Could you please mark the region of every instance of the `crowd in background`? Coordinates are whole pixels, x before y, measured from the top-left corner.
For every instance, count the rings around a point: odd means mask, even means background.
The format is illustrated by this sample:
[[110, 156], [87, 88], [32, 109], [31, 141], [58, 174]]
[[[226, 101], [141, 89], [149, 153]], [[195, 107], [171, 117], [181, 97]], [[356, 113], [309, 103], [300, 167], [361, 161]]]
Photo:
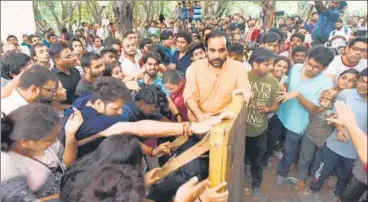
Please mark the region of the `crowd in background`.
[[[305, 23], [299, 16], [278, 17], [274, 27], [265, 30], [261, 18], [246, 18], [239, 13], [217, 19], [203, 17], [201, 3], [182, 1], [175, 7], [175, 18], [167, 19], [161, 14], [158, 21], [138, 22], [132, 31], [126, 32], [120, 38], [115, 24], [101, 25], [84, 22], [81, 27], [73, 31], [62, 28], [59, 36], [51, 27], [42, 35], [24, 34], [21, 40], [10, 34], [1, 47], [1, 190], [1, 201], [118, 201], [197, 202], [226, 201], [229, 193], [220, 191], [226, 186], [226, 181], [212, 188], [208, 181], [208, 154], [192, 161], [159, 182], [156, 179], [157, 166], [163, 166], [169, 159], [181, 154], [204, 138], [209, 130], [224, 119], [234, 118], [227, 109], [234, 96], [242, 96], [248, 107], [246, 125], [245, 172], [250, 172], [252, 193], [255, 198], [268, 193], [262, 190], [263, 170], [271, 168], [279, 156], [275, 185], [294, 187], [306, 195], [315, 195], [328, 182], [333, 188], [336, 201], [350, 201], [367, 200], [362, 196], [367, 189], [367, 157], [366, 153], [367, 115], [367, 18], [356, 16], [340, 17], [347, 5], [332, 0], [327, 7], [319, 1], [315, 1], [316, 9]], [[182, 135], [190, 137], [185, 144], [174, 150], [170, 143]], [[288, 176], [293, 166], [297, 169], [297, 176]]]

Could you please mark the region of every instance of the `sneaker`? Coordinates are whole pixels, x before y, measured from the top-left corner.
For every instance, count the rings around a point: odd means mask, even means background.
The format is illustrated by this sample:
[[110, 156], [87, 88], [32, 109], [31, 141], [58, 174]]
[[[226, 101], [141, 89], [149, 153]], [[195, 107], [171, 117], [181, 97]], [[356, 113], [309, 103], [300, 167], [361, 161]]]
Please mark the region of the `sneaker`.
[[283, 185], [285, 181], [285, 177], [281, 176], [282, 175], [277, 175], [276, 182], [277, 185]]
[[289, 185], [293, 187], [295, 187], [298, 181], [296, 178], [291, 177], [287, 177], [284, 182], [284, 184]]
[[304, 190], [305, 186], [305, 184], [302, 180], [298, 180], [298, 181], [295, 187], [294, 188], [298, 190]]
[[258, 197], [261, 196], [261, 192], [260, 187], [254, 187], [252, 190], [252, 194], [254, 197]]

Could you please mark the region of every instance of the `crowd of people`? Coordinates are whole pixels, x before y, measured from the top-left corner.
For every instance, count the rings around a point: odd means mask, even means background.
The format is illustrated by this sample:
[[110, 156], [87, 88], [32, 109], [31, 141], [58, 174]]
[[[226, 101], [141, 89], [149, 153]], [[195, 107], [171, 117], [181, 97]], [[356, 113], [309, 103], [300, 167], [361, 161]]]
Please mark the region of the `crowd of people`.
[[[200, 2], [179, 2], [176, 8], [176, 18], [167, 20], [160, 15], [160, 22], [141, 23], [118, 39], [115, 25], [103, 26], [86, 23], [72, 33], [63, 28], [59, 36], [50, 27], [43, 37], [35, 34], [24, 34], [20, 44], [16, 36], [10, 34], [1, 48], [1, 201], [97, 201], [216, 202], [227, 201], [226, 181], [212, 187], [208, 180], [208, 154], [192, 161], [158, 182], [154, 160], [161, 166], [200, 141], [215, 124], [235, 117], [227, 110], [234, 96], [242, 96], [247, 106], [245, 158], [246, 172], [250, 172], [252, 193], [256, 197], [268, 194], [262, 191], [263, 170], [272, 166], [271, 158], [281, 154], [274, 183], [279, 187], [292, 186], [307, 195], [315, 195], [329, 179], [336, 177], [334, 197], [343, 202], [358, 201], [367, 189], [367, 78], [367, 19], [354, 16], [344, 22], [341, 17], [345, 8], [339, 1], [331, 1], [327, 7], [319, 1], [315, 1], [316, 10], [308, 21], [304, 22], [298, 17], [278, 18], [276, 27], [263, 31], [261, 20], [236, 14], [218, 19], [202, 18]], [[174, 152], [170, 143], [180, 136], [188, 136], [188, 141]], [[288, 175], [293, 165], [297, 170], [296, 179]], [[312, 178], [311, 184], [305, 183], [308, 177]]]

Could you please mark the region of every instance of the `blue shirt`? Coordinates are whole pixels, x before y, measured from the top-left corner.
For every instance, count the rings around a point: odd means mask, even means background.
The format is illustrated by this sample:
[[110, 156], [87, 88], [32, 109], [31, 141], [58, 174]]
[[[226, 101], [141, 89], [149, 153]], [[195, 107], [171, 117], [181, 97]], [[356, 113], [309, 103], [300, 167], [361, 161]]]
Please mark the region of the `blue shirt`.
[[338, 10], [331, 10], [329, 9], [325, 12], [323, 12], [319, 9], [317, 9], [318, 15], [319, 13], [319, 18], [313, 30], [312, 35], [313, 40], [317, 39], [318, 38], [325, 40], [323, 41], [328, 41], [329, 34], [335, 29], [335, 25], [336, 21], [340, 18], [340, 14]]
[[180, 54], [178, 50], [176, 50], [173, 55], [172, 59], [172, 63], [176, 64], [176, 69], [181, 72], [185, 74], [186, 71], [189, 66], [190, 66], [191, 62], [191, 55], [188, 50], [185, 55], [179, 60], [179, 54]]
[[139, 110], [136, 105], [136, 101], [135, 100], [123, 106], [123, 112], [121, 115], [121, 117], [124, 121], [129, 122], [134, 122], [148, 119], [151, 120], [160, 120], [164, 117], [162, 114], [158, 113], [151, 115], [146, 115]]
[[[323, 90], [331, 89], [333, 86], [333, 82], [331, 78], [323, 71], [315, 77], [307, 80], [302, 80], [303, 64], [297, 64], [292, 67], [288, 78], [290, 79], [286, 82], [289, 83], [288, 92], [298, 92], [306, 99], [314, 104], [314, 105], [319, 106], [319, 101], [320, 95]], [[281, 104], [279, 109], [276, 114], [285, 127], [289, 130], [295, 133], [299, 134], [303, 134], [305, 130], [309, 123], [309, 113], [300, 103], [296, 97]]]
[[[100, 113], [91, 107], [83, 107], [79, 109], [82, 114], [84, 120], [76, 135], [76, 138], [78, 141], [87, 138], [96, 134], [108, 128], [116, 123], [121, 122], [125, 121], [124, 120], [121, 116], [107, 116]], [[78, 147], [78, 158], [79, 158], [91, 152], [95, 151], [100, 144], [105, 138], [98, 138], [98, 139]]]
[[[361, 97], [356, 89], [348, 89], [340, 92], [340, 93], [336, 99], [342, 101], [348, 105], [354, 114], [357, 124], [362, 131], [367, 134], [367, 101]], [[337, 154], [346, 158], [355, 159], [357, 158], [357, 153], [355, 147], [350, 139], [344, 142], [340, 142], [337, 138], [337, 129], [335, 129], [332, 134], [328, 137], [326, 141], [327, 143], [327, 147]]]
[[186, 6], [182, 6], [181, 9], [181, 17], [182, 19], [186, 19], [187, 17], [187, 7]]
[[[170, 92], [164, 87], [162, 80], [163, 79], [157, 76], [156, 77], [156, 78], [152, 84], [150, 85], [155, 85], [159, 87], [161, 91], [165, 93], [167, 95], [165, 96], [170, 96]], [[147, 84], [145, 84], [143, 79], [139, 80], [138, 79], [138, 83], [139, 87], [142, 87], [146, 85]]]

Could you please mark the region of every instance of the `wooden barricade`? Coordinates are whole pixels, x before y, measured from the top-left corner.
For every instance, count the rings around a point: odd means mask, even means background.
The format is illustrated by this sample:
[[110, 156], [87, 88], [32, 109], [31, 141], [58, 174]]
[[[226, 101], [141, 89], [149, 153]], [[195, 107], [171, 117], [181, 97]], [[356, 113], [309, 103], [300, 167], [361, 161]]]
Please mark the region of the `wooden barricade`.
[[[242, 201], [243, 194], [244, 174], [245, 139], [246, 107], [243, 96], [237, 95], [226, 110], [233, 114], [237, 114], [236, 119], [229, 120], [225, 120], [221, 123], [213, 127], [209, 133], [198, 143], [178, 156], [169, 160], [164, 166], [155, 173], [156, 182], [161, 180], [196, 158], [208, 151], [210, 151], [209, 160], [209, 178], [212, 187], [224, 181], [228, 182], [227, 189], [229, 192], [229, 202]], [[183, 135], [172, 142], [172, 146], [175, 150], [186, 142], [188, 138]]]
[[227, 181], [227, 188], [229, 192], [229, 202], [241, 202], [243, 197], [243, 188], [245, 176], [244, 176], [245, 142], [245, 127], [247, 112], [245, 103], [242, 96], [236, 96], [230, 105], [229, 109], [232, 113], [237, 114], [237, 118], [234, 120], [227, 120], [217, 125], [211, 130], [210, 145], [209, 179], [213, 187], [223, 181]]

